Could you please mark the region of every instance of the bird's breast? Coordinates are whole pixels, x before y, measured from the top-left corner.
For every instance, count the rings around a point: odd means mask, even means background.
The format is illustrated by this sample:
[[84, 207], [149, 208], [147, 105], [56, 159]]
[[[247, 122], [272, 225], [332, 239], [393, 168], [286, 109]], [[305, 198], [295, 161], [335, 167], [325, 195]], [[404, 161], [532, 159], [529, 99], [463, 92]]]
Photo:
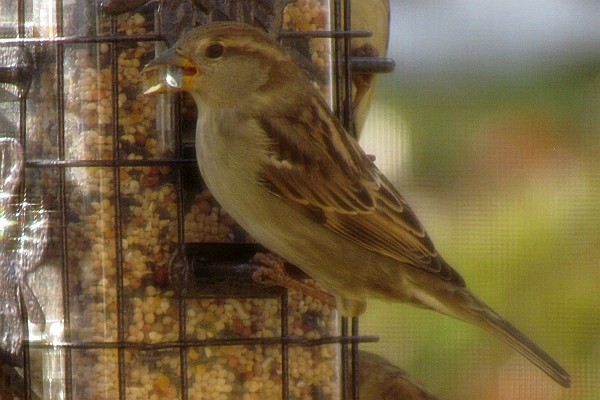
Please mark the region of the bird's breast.
[[267, 147], [265, 135], [254, 121], [250, 118], [243, 118], [232, 112], [226, 114], [223, 110], [222, 115], [201, 116], [198, 121], [196, 136], [196, 149], [198, 164], [203, 178], [207, 186], [215, 198], [235, 220], [248, 230], [247, 224], [255, 223], [260, 213], [266, 212], [268, 193], [259, 183], [257, 179], [258, 173], [261, 167], [261, 160], [266, 157]]
[[[335, 245], [333, 238], [329, 234], [315, 235], [315, 231], [324, 230], [318, 224], [306, 218], [268, 190], [257, 179], [262, 163], [268, 156], [268, 148], [269, 140], [256, 123], [250, 120], [240, 120], [231, 123], [200, 118], [197, 130], [196, 145], [198, 162], [204, 181], [213, 195], [223, 208], [255, 239], [273, 251], [301, 267], [308, 267], [305, 271], [312, 275], [311, 265], [315, 265], [321, 248], [327, 243], [328, 250]], [[316, 259], [307, 260], [308, 255]]]

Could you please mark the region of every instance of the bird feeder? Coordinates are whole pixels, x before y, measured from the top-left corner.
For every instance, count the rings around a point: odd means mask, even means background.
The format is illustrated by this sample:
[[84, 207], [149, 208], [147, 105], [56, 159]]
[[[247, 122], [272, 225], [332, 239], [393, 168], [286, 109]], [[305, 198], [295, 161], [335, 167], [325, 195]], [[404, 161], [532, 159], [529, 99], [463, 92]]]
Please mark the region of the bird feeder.
[[[261, 266], [248, 260], [261, 248], [243, 232], [211, 196], [197, 170], [194, 151], [195, 109], [188, 97], [144, 96], [143, 66], [188, 28], [215, 20], [238, 20], [261, 26], [280, 39], [307, 69], [335, 111], [350, 126], [352, 105], [351, 99], [349, 39], [369, 33], [349, 31], [349, 2], [321, 0], [271, 1], [229, 1], [179, 0], [175, 1], [105, 0], [99, 4], [85, 0], [21, 0], [0, 5], [0, 121], [1, 153], [0, 212], [0, 273], [6, 278], [0, 282], [2, 310], [0, 333], [3, 338], [0, 367], [6, 398], [37, 399], [356, 399], [356, 375], [352, 365], [358, 343], [375, 339], [358, 336], [357, 325], [340, 318], [333, 307], [301, 291], [277, 286], [265, 286], [252, 277]], [[357, 68], [389, 68], [389, 60], [356, 60]]]

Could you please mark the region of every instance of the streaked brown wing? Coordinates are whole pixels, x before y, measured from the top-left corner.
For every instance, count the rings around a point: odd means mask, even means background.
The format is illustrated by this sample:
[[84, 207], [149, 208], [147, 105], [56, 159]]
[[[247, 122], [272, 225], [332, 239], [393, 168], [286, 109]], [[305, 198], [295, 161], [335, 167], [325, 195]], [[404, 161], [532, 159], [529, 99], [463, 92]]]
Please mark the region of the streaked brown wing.
[[259, 118], [260, 123], [271, 141], [270, 156], [264, 163], [260, 179], [271, 192], [305, 213], [311, 218], [358, 245], [375, 252], [397, 260], [402, 263], [427, 272], [460, 285], [464, 284], [462, 278], [440, 258], [429, 237], [406, 202], [358, 145], [346, 132], [322, 101], [315, 99], [311, 107], [297, 112], [294, 117], [285, 119], [271, 115]]

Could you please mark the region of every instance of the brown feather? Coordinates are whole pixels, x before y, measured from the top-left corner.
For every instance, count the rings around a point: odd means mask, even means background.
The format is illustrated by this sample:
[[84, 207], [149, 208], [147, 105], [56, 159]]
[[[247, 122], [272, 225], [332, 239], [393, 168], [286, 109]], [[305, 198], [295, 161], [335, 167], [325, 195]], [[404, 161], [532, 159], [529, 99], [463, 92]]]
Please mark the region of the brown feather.
[[260, 181], [273, 193], [314, 220], [347, 239], [369, 250], [388, 257], [462, 287], [465, 283], [458, 273], [441, 259], [428, 235], [406, 202], [365, 153], [354, 139], [349, 136], [337, 120], [318, 96], [313, 96], [310, 108], [291, 113], [278, 114], [294, 116], [282, 121], [282, 117], [267, 115], [259, 117], [259, 122], [271, 141], [269, 158], [263, 164]]

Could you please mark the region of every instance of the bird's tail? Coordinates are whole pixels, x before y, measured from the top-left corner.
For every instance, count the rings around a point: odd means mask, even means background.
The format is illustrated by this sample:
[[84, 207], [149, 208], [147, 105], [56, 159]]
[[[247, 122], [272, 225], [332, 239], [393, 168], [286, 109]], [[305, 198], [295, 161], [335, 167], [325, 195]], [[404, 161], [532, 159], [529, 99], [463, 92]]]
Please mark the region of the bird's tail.
[[524, 356], [541, 370], [558, 383], [565, 387], [570, 387], [571, 383], [571, 379], [566, 370], [562, 367], [548, 354], [527, 337], [515, 327], [496, 313], [467, 290], [463, 290], [461, 294], [470, 298], [466, 301], [461, 303], [453, 316], [465, 320], [481, 327], [489, 332], [513, 348]]

